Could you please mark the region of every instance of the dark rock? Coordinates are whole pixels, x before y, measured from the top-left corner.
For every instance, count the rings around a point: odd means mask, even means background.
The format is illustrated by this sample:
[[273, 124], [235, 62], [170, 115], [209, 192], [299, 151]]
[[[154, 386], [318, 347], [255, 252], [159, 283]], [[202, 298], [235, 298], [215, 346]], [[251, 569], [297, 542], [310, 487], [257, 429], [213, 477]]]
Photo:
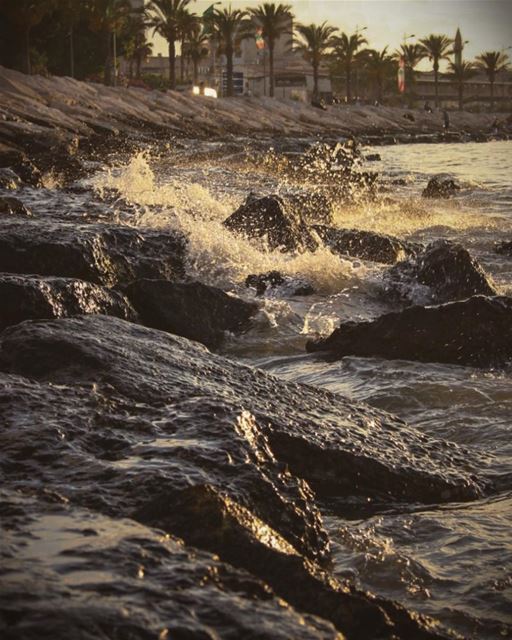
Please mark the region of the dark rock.
[[0, 329], [16, 324], [25, 320], [58, 318], [84, 314], [101, 314], [110, 315], [129, 320], [135, 320], [136, 316], [129, 304], [121, 294], [84, 281], [51, 277], [46, 277], [0, 274]]
[[391, 359], [399, 359], [458, 364], [484, 367], [502, 364], [512, 358], [512, 298], [475, 296], [465, 300], [432, 307], [413, 306], [399, 312], [387, 314], [373, 321], [357, 323], [353, 322], [344, 323], [327, 338], [307, 344], [307, 351], [326, 351], [336, 359], [349, 355], [365, 357], [375, 356]]
[[421, 246], [403, 241], [393, 237], [368, 231], [339, 229], [315, 224], [313, 228], [329, 248], [335, 253], [387, 264], [394, 264], [398, 261], [403, 260], [407, 257], [415, 255]]
[[324, 193], [317, 191], [304, 191], [293, 194], [287, 194], [284, 198], [285, 202], [308, 224], [332, 224], [333, 216], [333, 204], [331, 199]]
[[397, 604], [367, 594], [332, 578], [316, 564], [328, 558], [328, 540], [305, 477], [310, 479], [322, 495], [347, 496], [352, 507], [358, 495], [366, 510], [368, 499], [439, 502], [480, 497], [486, 481], [476, 481], [473, 455], [462, 447], [430, 439], [387, 414], [353, 403], [326, 391], [284, 382], [267, 374], [211, 354], [195, 343], [106, 316], [83, 316], [78, 318], [23, 323], [4, 331], [0, 339], [1, 400], [0, 463], [4, 488], [9, 481], [28, 488], [40, 486], [70, 506], [117, 518], [127, 517], [184, 538], [186, 543], [217, 553], [222, 560], [251, 572], [297, 609], [329, 620], [350, 637], [408, 638], [441, 638], [428, 618], [409, 613]]
[[388, 281], [393, 289], [399, 292], [403, 296], [407, 297], [417, 283], [428, 287], [432, 302], [440, 303], [467, 298], [473, 295], [498, 295], [491, 278], [487, 276], [479, 264], [462, 245], [445, 240], [438, 240], [427, 246], [417, 257], [405, 262], [401, 262], [391, 269], [388, 275]]
[[14, 171], [19, 178], [25, 183], [35, 186], [39, 186], [41, 182], [41, 173], [38, 169], [23, 151], [7, 145], [0, 142], [0, 168], [9, 168]]
[[7, 168], [0, 168], [0, 189], [11, 190], [16, 190], [20, 188], [22, 184], [22, 182], [18, 175], [11, 169]]
[[250, 200], [231, 215], [224, 223], [227, 228], [248, 238], [265, 240], [269, 249], [273, 250], [277, 249], [288, 252], [303, 251], [309, 250], [313, 251], [319, 246], [303, 220], [297, 213], [292, 211], [279, 196], [269, 196], [256, 200]]
[[495, 245], [495, 252], [501, 255], [503, 255], [512, 256], [512, 241], [505, 241]]
[[249, 329], [251, 319], [258, 310], [258, 305], [227, 294], [221, 290], [198, 282], [190, 283], [175, 283], [168, 281], [143, 279], [133, 282], [124, 290], [137, 311], [143, 324], [200, 342], [209, 347], [217, 347], [222, 341], [226, 332], [239, 333]]
[[81, 225], [35, 220], [18, 221], [8, 220], [0, 224], [0, 270], [5, 272], [60, 276], [80, 279], [108, 286], [126, 283], [138, 278], [153, 278], [174, 279], [183, 277], [186, 241], [177, 233], [98, 224], [92, 225]]
[[422, 197], [427, 198], [449, 198], [457, 193], [462, 188], [454, 180], [450, 179], [442, 180], [436, 177], [432, 177], [429, 181], [427, 186], [422, 193]]
[[179, 540], [130, 520], [120, 521], [97, 513], [51, 503], [13, 492], [0, 493], [0, 508], [2, 515], [2, 540], [8, 550], [2, 557], [2, 579], [0, 587], [0, 613], [3, 640], [23, 639], [28, 640], [76, 638], [116, 638], [120, 640], [147, 640], [167, 637], [178, 640], [208, 640], [214, 638], [259, 638], [263, 640], [344, 640], [329, 622], [310, 616], [303, 616], [275, 597], [268, 586], [246, 572], [231, 567], [210, 554], [187, 547]]
[[30, 217], [33, 215], [30, 211], [19, 199], [12, 197], [0, 197], [0, 215], [17, 216], [23, 216]]
[[311, 284], [298, 278], [284, 275], [277, 271], [271, 271], [267, 273], [256, 275], [250, 275], [246, 278], [245, 283], [246, 287], [250, 287], [256, 289], [256, 295], [261, 296], [270, 288], [281, 287], [281, 293], [292, 296], [305, 296], [314, 294], [315, 290]]
[[415, 122], [415, 118], [413, 114], [409, 113], [405, 113], [404, 115], [403, 113], [403, 118], [408, 120], [411, 122]]
[[374, 154], [368, 154], [365, 156], [365, 160], [369, 162], [381, 161], [381, 155], [377, 153], [372, 153]]

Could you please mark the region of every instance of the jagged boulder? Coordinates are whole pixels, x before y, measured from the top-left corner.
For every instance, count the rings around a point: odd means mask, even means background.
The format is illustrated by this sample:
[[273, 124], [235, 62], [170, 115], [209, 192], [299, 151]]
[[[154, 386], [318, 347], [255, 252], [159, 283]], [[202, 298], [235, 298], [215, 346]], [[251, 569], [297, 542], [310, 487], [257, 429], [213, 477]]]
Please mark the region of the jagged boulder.
[[314, 190], [288, 194], [284, 197], [285, 201], [292, 209], [298, 213], [307, 224], [321, 224], [330, 225], [333, 221], [333, 204], [332, 199], [322, 192]]
[[328, 559], [329, 545], [307, 478], [321, 495], [347, 496], [352, 514], [358, 495], [365, 510], [369, 499], [427, 501], [471, 499], [481, 495], [487, 481], [477, 479], [473, 455], [462, 447], [432, 440], [385, 413], [355, 404], [324, 390], [283, 382], [269, 375], [212, 354], [195, 343], [107, 316], [82, 316], [77, 318], [23, 323], [5, 330], [0, 337], [0, 408], [3, 487], [14, 482], [18, 489], [44, 486], [44, 494], [72, 506], [105, 516], [131, 519], [183, 538], [187, 544], [201, 547], [262, 580], [296, 609], [328, 620], [349, 637], [436, 639], [444, 636], [428, 619], [333, 579], [318, 563]]
[[176, 233], [102, 224], [88, 225], [52, 222], [37, 219], [20, 221], [8, 219], [0, 225], [0, 271], [12, 273], [48, 275], [81, 279], [107, 286], [127, 283], [137, 278], [155, 278], [176, 279], [184, 276], [186, 243], [184, 237]]
[[344, 640], [330, 623], [312, 616], [300, 614], [275, 596], [266, 584], [246, 572], [225, 564], [209, 553], [185, 546], [181, 540], [151, 529], [132, 520], [121, 521], [104, 515], [20, 493], [5, 490], [0, 493], [1, 533], [6, 552], [2, 555], [2, 579], [0, 583], [0, 622], [3, 640], [23, 639], [28, 640], [100, 637], [139, 640], [170, 637], [177, 640], [223, 638], [259, 638], [263, 640]]
[[39, 186], [41, 182], [41, 173], [24, 152], [16, 148], [0, 142], [0, 169], [9, 168], [25, 183], [35, 186]]
[[0, 274], [0, 329], [16, 324], [25, 320], [58, 318], [84, 314], [100, 314], [111, 315], [128, 320], [136, 320], [136, 314], [125, 298], [119, 293], [85, 281], [61, 278], [5, 274]]
[[347, 356], [376, 357], [467, 365], [482, 367], [502, 365], [512, 359], [512, 298], [475, 296], [465, 300], [432, 307], [414, 306], [401, 311], [387, 314], [369, 322], [345, 322], [327, 338], [306, 343], [309, 352], [324, 352], [335, 359]]
[[0, 168], [0, 189], [11, 190], [16, 190], [20, 188], [22, 184], [22, 182], [18, 175], [11, 169], [7, 168]]
[[0, 215], [13, 216], [21, 216], [30, 217], [33, 215], [30, 211], [19, 199], [12, 197], [0, 197]]
[[314, 225], [313, 228], [329, 248], [335, 253], [386, 264], [393, 264], [416, 254], [421, 245], [406, 242], [394, 237], [369, 231], [340, 229], [321, 225]]
[[246, 287], [256, 289], [256, 296], [262, 296], [269, 290], [278, 288], [280, 294], [291, 296], [305, 296], [314, 294], [316, 289], [308, 282], [300, 278], [284, 275], [277, 271], [271, 271], [263, 274], [252, 274], [248, 276], [245, 281]]
[[462, 245], [446, 240], [439, 240], [430, 244], [414, 258], [396, 265], [387, 273], [387, 282], [391, 290], [398, 293], [400, 297], [409, 297], [417, 284], [427, 287], [430, 301], [437, 304], [467, 298], [473, 295], [485, 295], [490, 296], [497, 295], [497, 291], [491, 278], [484, 271], [476, 259], [472, 257]]
[[443, 180], [437, 177], [432, 177], [429, 181], [426, 188], [422, 191], [422, 197], [427, 198], [449, 198], [459, 192], [461, 188], [453, 179], [447, 179]]
[[239, 333], [249, 329], [251, 319], [259, 309], [258, 305], [227, 294], [221, 290], [198, 282], [186, 283], [177, 283], [161, 280], [140, 279], [125, 287], [125, 292], [136, 310], [143, 324], [200, 342], [211, 348], [217, 347], [223, 340], [226, 332]]
[[317, 248], [318, 243], [299, 214], [286, 205], [282, 198], [278, 196], [268, 196], [262, 198], [249, 200], [224, 221], [224, 225], [233, 232], [251, 239], [264, 240], [269, 250], [279, 250], [285, 252], [302, 252], [308, 250], [312, 251]]

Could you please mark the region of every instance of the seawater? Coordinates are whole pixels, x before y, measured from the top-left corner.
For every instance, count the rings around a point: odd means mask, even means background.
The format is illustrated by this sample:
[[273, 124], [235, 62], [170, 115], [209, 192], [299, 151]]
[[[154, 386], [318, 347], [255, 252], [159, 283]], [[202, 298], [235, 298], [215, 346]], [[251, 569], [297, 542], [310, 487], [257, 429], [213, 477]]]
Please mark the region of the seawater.
[[[476, 448], [504, 488], [499, 494], [478, 502], [427, 507], [412, 505], [354, 520], [325, 507], [325, 517], [334, 545], [334, 572], [343, 577], [350, 574], [358, 585], [401, 602], [411, 609], [430, 614], [468, 638], [512, 638], [512, 370], [480, 370], [467, 367], [350, 357], [328, 364], [304, 353], [304, 344], [311, 336], [329, 333], [342, 319], [365, 320], [397, 307], [386, 298], [383, 277], [387, 267], [333, 255], [327, 248], [295, 257], [278, 253], [233, 236], [221, 223], [250, 193], [286, 193], [298, 188], [314, 190], [316, 186], [279, 173], [261, 149], [234, 153], [215, 143], [193, 143], [153, 157], [147, 150], [116, 167], [98, 171], [89, 183], [124, 225], [179, 228], [190, 237], [190, 276], [247, 298], [253, 294], [244, 287], [245, 276], [274, 269], [310, 280], [318, 293], [308, 298], [290, 298], [285, 290], [273, 291], [265, 297], [254, 328], [242, 337], [228, 339], [224, 354], [265, 369], [288, 380], [323, 387], [396, 414], [432, 437], [454, 441]], [[335, 222], [339, 227], [367, 229], [425, 243], [441, 238], [459, 241], [480, 261], [503, 295], [512, 295], [512, 259], [495, 254], [494, 243], [512, 238], [512, 141], [485, 143], [408, 145], [362, 150], [362, 167], [365, 153], [378, 152], [382, 160], [364, 167], [381, 173], [383, 189], [378, 200], [339, 204], [335, 209]], [[434, 173], [455, 178], [464, 189], [452, 200], [424, 200], [420, 193]]]

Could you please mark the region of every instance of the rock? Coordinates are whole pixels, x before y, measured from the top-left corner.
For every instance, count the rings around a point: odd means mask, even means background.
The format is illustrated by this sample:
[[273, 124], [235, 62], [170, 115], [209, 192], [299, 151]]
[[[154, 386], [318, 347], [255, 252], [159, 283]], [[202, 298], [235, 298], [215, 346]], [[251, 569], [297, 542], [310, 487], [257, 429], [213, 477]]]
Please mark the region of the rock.
[[314, 251], [319, 245], [301, 217], [286, 206], [283, 200], [278, 196], [268, 196], [257, 200], [251, 200], [242, 206], [224, 221], [224, 225], [231, 231], [252, 239], [264, 239], [269, 250], [279, 250], [285, 252], [293, 252]]
[[141, 279], [132, 283], [125, 288], [125, 292], [137, 311], [143, 324], [147, 326], [198, 341], [211, 348], [217, 347], [223, 340], [226, 332], [239, 333], [249, 329], [251, 317], [258, 311], [258, 305], [227, 294], [219, 289], [196, 282], [190, 283], [174, 283], [169, 281]]
[[0, 189], [11, 190], [16, 190], [20, 188], [22, 184], [22, 182], [18, 175], [11, 169], [7, 168], [0, 168]]
[[245, 572], [231, 567], [209, 553], [186, 547], [181, 540], [161, 533], [131, 520], [121, 521], [95, 513], [4, 490], [0, 495], [0, 508], [2, 515], [2, 540], [7, 550], [2, 559], [2, 580], [0, 586], [0, 613], [3, 640], [53, 638], [57, 640], [94, 637], [144, 640], [168, 637], [173, 639], [258, 638], [265, 640], [343, 640], [343, 636], [324, 620], [298, 613], [275, 596], [267, 585]]
[[121, 294], [84, 281], [61, 278], [0, 274], [0, 299], [3, 303], [0, 307], [0, 329], [16, 324], [25, 320], [58, 318], [84, 314], [101, 314], [110, 315], [129, 320], [136, 320], [136, 315], [130, 305]]
[[25, 153], [20, 150], [0, 142], [0, 169], [8, 168], [15, 172], [19, 179], [28, 184], [35, 186], [39, 186], [41, 182], [41, 173]]
[[512, 358], [512, 298], [500, 297], [473, 296], [467, 300], [429, 307], [413, 306], [402, 311], [386, 314], [375, 320], [361, 323], [351, 322], [344, 323], [327, 338], [307, 343], [307, 350], [311, 352], [322, 351], [337, 359], [345, 356], [376, 357], [456, 364], [483, 367], [502, 365]]
[[[0, 338], [0, 421], [1, 470], [4, 489], [15, 482], [17, 490], [38, 488], [74, 509], [85, 509], [106, 518], [127, 518], [183, 538], [186, 543], [220, 555], [220, 559], [261, 579], [297, 610], [326, 619], [350, 637], [408, 638], [429, 639], [445, 637], [430, 620], [332, 578], [318, 563], [328, 559], [328, 540], [307, 481], [308, 477], [322, 496], [347, 497], [352, 513], [359, 495], [363, 511], [370, 499], [411, 502], [471, 499], [481, 495], [487, 481], [476, 477], [473, 454], [462, 447], [432, 440], [385, 413], [352, 403], [324, 390], [284, 382], [269, 375], [212, 354], [193, 342], [106, 316], [85, 316], [48, 321], [26, 322], [4, 330]], [[122, 554], [124, 545], [112, 545]], [[132, 567], [126, 560], [116, 566]]]
[[174, 279], [183, 277], [186, 242], [182, 236], [176, 233], [102, 224], [77, 224], [50, 222], [36, 219], [23, 221], [7, 220], [0, 225], [0, 271], [8, 272], [58, 276], [80, 279], [107, 286], [112, 286], [139, 278], [153, 278]]
[[390, 286], [402, 296], [408, 297], [414, 289], [416, 282], [429, 288], [429, 294], [432, 302], [439, 303], [463, 299], [475, 295], [498, 295], [492, 279], [483, 270], [479, 264], [462, 245], [446, 240], [439, 240], [430, 244], [414, 258], [398, 264], [389, 271], [387, 278]]
[[443, 180], [437, 177], [432, 177], [429, 181], [427, 186], [422, 193], [422, 197], [427, 198], [449, 198], [457, 193], [462, 188], [454, 180], [450, 179]]
[[23, 216], [30, 217], [33, 215], [30, 211], [19, 199], [12, 197], [0, 197], [0, 215], [17, 216]]
[[261, 296], [269, 289], [280, 288], [280, 294], [291, 296], [305, 296], [314, 294], [315, 290], [309, 282], [294, 277], [283, 275], [277, 271], [271, 271], [266, 273], [257, 275], [250, 275], [246, 278], [245, 283], [246, 287], [250, 287], [256, 289], [256, 295]]
[[365, 160], [368, 162], [372, 162], [381, 161], [381, 155], [378, 153], [374, 153], [372, 154], [368, 154], [365, 156]]
[[393, 264], [410, 256], [415, 255], [421, 245], [413, 244], [388, 235], [374, 233], [369, 231], [340, 229], [314, 224], [313, 228], [329, 248], [335, 253], [387, 264]]
[[495, 252], [502, 255], [512, 256], [512, 241], [505, 241], [503, 242], [497, 243], [495, 246]]

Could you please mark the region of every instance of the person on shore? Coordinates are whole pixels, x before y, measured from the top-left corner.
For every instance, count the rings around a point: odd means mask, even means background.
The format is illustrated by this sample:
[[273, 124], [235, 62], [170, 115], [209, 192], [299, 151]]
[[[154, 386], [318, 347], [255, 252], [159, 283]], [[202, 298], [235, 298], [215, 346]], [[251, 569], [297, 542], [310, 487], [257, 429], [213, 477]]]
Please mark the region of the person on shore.
[[424, 111], [427, 113], [432, 113], [432, 109], [430, 105], [429, 101], [426, 101], [424, 105]]
[[449, 130], [448, 129], [450, 125], [449, 115], [446, 109], [443, 112], [443, 126], [445, 130]]

